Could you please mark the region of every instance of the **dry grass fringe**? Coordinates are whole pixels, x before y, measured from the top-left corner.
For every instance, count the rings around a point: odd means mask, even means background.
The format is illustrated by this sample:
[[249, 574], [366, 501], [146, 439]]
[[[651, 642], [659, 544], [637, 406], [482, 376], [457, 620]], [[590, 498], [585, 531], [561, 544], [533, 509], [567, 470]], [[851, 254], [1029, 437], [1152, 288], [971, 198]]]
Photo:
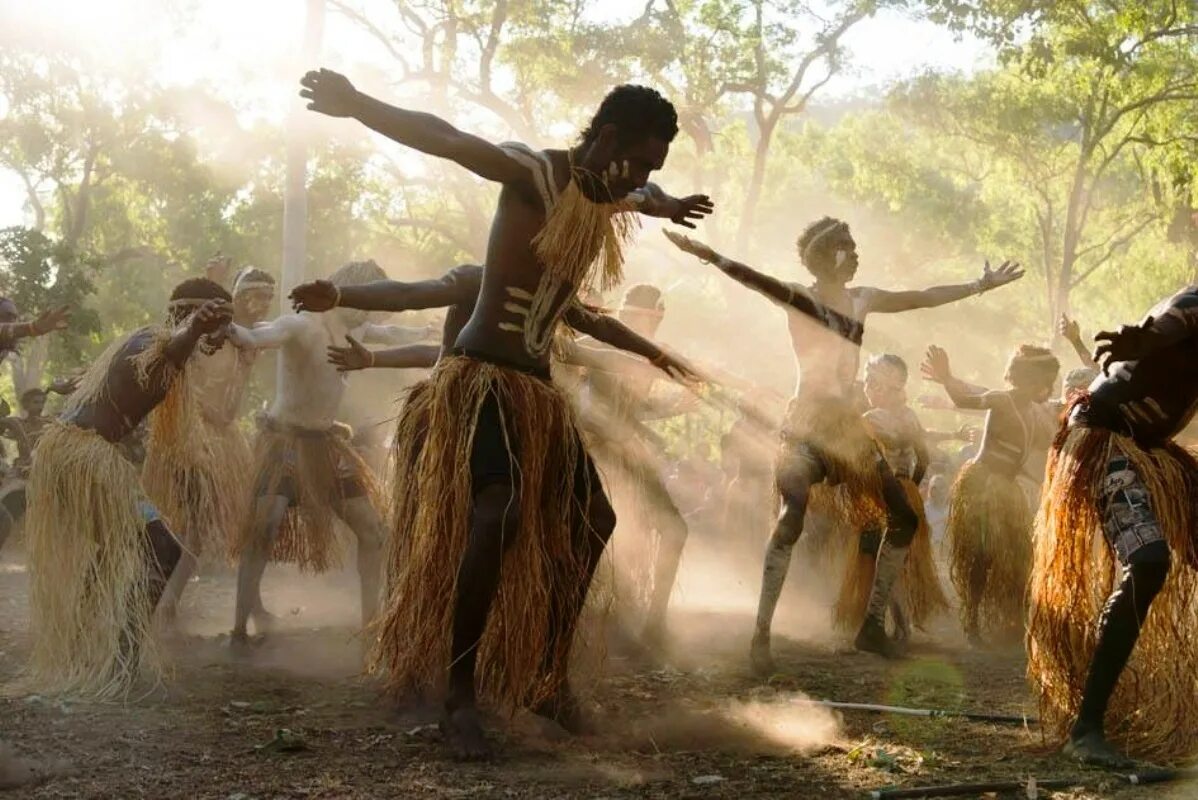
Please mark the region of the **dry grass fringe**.
[[149, 566], [153, 559], [138, 504], [143, 497], [136, 468], [124, 458], [119, 448], [93, 432], [55, 421], [47, 428], [39, 443], [29, 482], [27, 528], [33, 646], [26, 672], [19, 683], [21, 690], [103, 699], [126, 697], [143, 666], [160, 677], [163, 665], [152, 634]]
[[[951, 579], [959, 596], [962, 626], [968, 628], [970, 620], [976, 620], [980, 630], [1004, 637], [1020, 635], [1024, 626], [1029, 573], [1031, 568], [1031, 532], [1032, 516], [1023, 491], [1015, 479], [996, 472], [981, 462], [973, 461], [965, 466], [954, 483], [947, 522]], [[975, 581], [979, 574], [985, 575], [980, 585]]]
[[1116, 560], [1102, 533], [1100, 491], [1111, 455], [1121, 450], [1148, 488], [1152, 506], [1173, 556], [1173, 565], [1164, 587], [1153, 603], [1127, 666], [1120, 679], [1107, 712], [1107, 732], [1112, 741], [1135, 756], [1161, 762], [1176, 762], [1193, 756], [1198, 749], [1198, 634], [1195, 623], [1198, 507], [1198, 461], [1175, 443], [1146, 450], [1128, 438], [1108, 431], [1077, 426], [1061, 431], [1050, 455], [1045, 490], [1036, 523], [1027, 643], [1029, 680], [1039, 691], [1043, 734], [1052, 741], [1063, 742], [1078, 711], [1098, 632], [1099, 615], [1119, 578]]
[[236, 560], [263, 535], [253, 507], [259, 497], [279, 494], [284, 480], [291, 479], [296, 490], [296, 503], [287, 509], [272, 549], [271, 560], [277, 563], [291, 563], [308, 573], [322, 573], [340, 564], [342, 553], [335, 523], [336, 508], [343, 500], [343, 482], [351, 476], [364, 487], [367, 498], [376, 509], [380, 507], [381, 490], [369, 466], [352, 445], [347, 427], [338, 425], [327, 431], [299, 431], [265, 418], [261, 421], [255, 442], [253, 477], [243, 493], [252, 495], [231, 549], [231, 558]]
[[[459, 569], [467, 543], [473, 499], [470, 460], [480, 410], [493, 392], [496, 396], [513, 463], [519, 507], [514, 510], [520, 526], [503, 559], [497, 592], [478, 650], [477, 681], [482, 696], [509, 710], [536, 705], [551, 696], [566, 682], [573, 629], [552, 630], [553, 610], [577, 606], [586, 587], [586, 566], [571, 535], [571, 522], [586, 512], [577, 505], [574, 482], [579, 462], [584, 456], [570, 405], [556, 387], [535, 377], [463, 356], [443, 359], [429, 379], [413, 388], [399, 417], [395, 438], [390, 538], [388, 543], [386, 607], [372, 630], [376, 641], [370, 661], [372, 670], [383, 673], [387, 688], [396, 695], [443, 689], [451, 659], [451, 635]], [[572, 614], [556, 614], [569, 622]], [[557, 645], [546, 653], [551, 638]]]
[[546, 276], [579, 290], [592, 286], [601, 291], [608, 291], [621, 283], [623, 278], [624, 249], [639, 229], [639, 217], [631, 203], [595, 203], [585, 196], [573, 176], [548, 214], [544, 224], [532, 241], [532, 245]]

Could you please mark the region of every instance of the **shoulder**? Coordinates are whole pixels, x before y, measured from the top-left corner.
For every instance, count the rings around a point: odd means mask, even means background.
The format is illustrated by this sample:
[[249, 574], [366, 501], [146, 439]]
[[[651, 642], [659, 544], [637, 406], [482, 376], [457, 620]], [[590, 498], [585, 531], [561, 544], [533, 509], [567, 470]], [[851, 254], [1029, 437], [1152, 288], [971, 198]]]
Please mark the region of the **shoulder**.
[[[555, 169], [555, 156], [561, 155], [552, 151], [536, 150], [523, 143], [514, 141], [498, 144], [499, 149], [512, 160], [526, 169], [529, 174], [529, 181], [547, 210], [555, 204], [560, 190], [564, 183], [560, 181], [558, 174], [559, 170]], [[567, 183], [570, 177], [566, 175]]]

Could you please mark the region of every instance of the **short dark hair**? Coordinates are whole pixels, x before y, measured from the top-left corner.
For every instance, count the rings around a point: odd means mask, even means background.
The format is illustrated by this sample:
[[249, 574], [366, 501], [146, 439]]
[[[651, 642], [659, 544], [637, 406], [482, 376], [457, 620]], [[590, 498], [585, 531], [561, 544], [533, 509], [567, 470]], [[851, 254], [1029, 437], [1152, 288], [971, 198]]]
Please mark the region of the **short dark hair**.
[[650, 310], [662, 310], [664, 304], [661, 290], [650, 284], [635, 284], [626, 291], [623, 302], [626, 307], [632, 307]]
[[909, 369], [906, 361], [896, 354], [886, 353], [871, 356], [867, 363], [867, 369], [871, 366], [883, 366], [895, 370], [901, 377], [904, 382], [909, 378]]
[[849, 227], [844, 221], [826, 215], [821, 219], [808, 225], [800, 235], [796, 243], [800, 259], [805, 266], [811, 267], [810, 257], [817, 250], [811, 250], [812, 244], [832, 233], [842, 231], [848, 231]]
[[204, 301], [217, 299], [228, 301], [232, 300], [229, 292], [217, 283], [207, 278], [196, 277], [184, 280], [175, 287], [170, 296], [170, 301], [187, 300], [199, 300]]
[[602, 127], [608, 124], [614, 124], [619, 131], [619, 140], [623, 143], [638, 141], [651, 136], [670, 144], [678, 133], [678, 116], [673, 104], [654, 89], [640, 85], [624, 84], [613, 89], [606, 95], [589, 124], [582, 134], [582, 144], [590, 144], [597, 138]]

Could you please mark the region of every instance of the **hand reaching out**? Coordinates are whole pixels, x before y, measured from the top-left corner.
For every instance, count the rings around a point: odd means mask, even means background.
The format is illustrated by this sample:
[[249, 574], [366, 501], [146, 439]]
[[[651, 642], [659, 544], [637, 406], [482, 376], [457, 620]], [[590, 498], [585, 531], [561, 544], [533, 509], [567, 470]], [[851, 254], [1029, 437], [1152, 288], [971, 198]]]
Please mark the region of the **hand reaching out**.
[[200, 334], [211, 334], [228, 325], [232, 320], [232, 305], [226, 301], [217, 299], [207, 301], [192, 314], [189, 324]]
[[943, 384], [951, 380], [952, 376], [949, 358], [945, 350], [932, 344], [926, 352], [925, 357], [920, 367], [921, 373], [924, 378], [932, 382]]
[[301, 97], [310, 101], [307, 105], [307, 109], [335, 117], [350, 117], [355, 111], [359, 94], [350, 81], [339, 73], [323, 68], [318, 71], [308, 71], [301, 80], [301, 84], [304, 88], [300, 93]]
[[719, 254], [706, 244], [687, 236], [670, 231], [662, 231], [668, 240], [680, 249], [697, 257], [704, 262], [712, 263], [719, 258]]
[[54, 309], [44, 312], [34, 319], [31, 325], [31, 332], [33, 336], [40, 336], [54, 331], [63, 330], [68, 326], [72, 311], [70, 305], [64, 305]]
[[713, 213], [714, 205], [710, 198], [706, 195], [693, 195], [674, 200], [675, 208], [669, 218], [673, 223], [693, 230], [696, 226], [692, 220], [700, 220]]
[[1094, 352], [1094, 360], [1101, 368], [1104, 374], [1108, 374], [1109, 367], [1115, 362], [1140, 360], [1151, 348], [1151, 334], [1150, 329], [1154, 318], [1148, 317], [1139, 324], [1130, 326], [1124, 325], [1116, 332], [1104, 331], [1100, 332], [1094, 337], [1099, 344]]
[[355, 371], [373, 367], [375, 359], [373, 353], [366, 348], [352, 336], [346, 335], [347, 346], [341, 347], [333, 345], [327, 348], [327, 355], [329, 363], [334, 364], [339, 372]]
[[294, 288], [289, 295], [294, 311], [325, 312], [335, 308], [339, 295], [337, 287], [327, 280], [318, 280], [302, 284]]
[[1057, 323], [1057, 333], [1063, 338], [1070, 342], [1077, 342], [1081, 340], [1080, 327], [1076, 320], [1073, 320], [1063, 313]]
[[1023, 277], [1024, 272], [1017, 262], [1006, 261], [996, 270], [991, 269], [990, 263], [985, 261], [983, 275], [979, 282], [982, 293], [1013, 282]]

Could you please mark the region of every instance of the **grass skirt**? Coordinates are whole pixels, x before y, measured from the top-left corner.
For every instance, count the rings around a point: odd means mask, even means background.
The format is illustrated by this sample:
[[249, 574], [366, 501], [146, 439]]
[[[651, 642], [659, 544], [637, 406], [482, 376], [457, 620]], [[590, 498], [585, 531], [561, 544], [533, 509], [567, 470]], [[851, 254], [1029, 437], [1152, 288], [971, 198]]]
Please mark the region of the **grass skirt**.
[[1031, 533], [1032, 515], [1023, 490], [1015, 479], [996, 472], [981, 462], [972, 461], [963, 468], [953, 487], [946, 533], [949, 545], [951, 579], [959, 597], [962, 625], [967, 628], [976, 620], [979, 630], [997, 633], [1001, 636], [1016, 636], [1022, 631], [1025, 618], [1028, 577], [1031, 566]]
[[144, 498], [136, 468], [123, 457], [119, 448], [94, 432], [59, 422], [50, 424], [39, 442], [30, 475], [26, 523], [34, 642], [22, 690], [104, 699], [126, 695], [143, 665], [159, 676], [163, 668], [153, 638], [149, 569], [153, 556], [138, 503]]
[[142, 472], [142, 480], [146, 493], [180, 539], [184, 547], [195, 556], [224, 557], [246, 516], [252, 457], [244, 435], [235, 424], [220, 425], [201, 419], [197, 423], [198, 429], [189, 446], [161, 446], [158, 440], [151, 438]]
[[582, 548], [572, 537], [570, 523], [586, 512], [576, 498], [589, 497], [591, 489], [574, 485], [584, 453], [571, 407], [564, 395], [549, 382], [521, 372], [468, 357], [443, 358], [430, 378], [412, 389], [399, 416], [394, 443], [391, 527], [387, 556], [387, 605], [373, 629], [376, 639], [370, 666], [383, 674], [387, 688], [398, 695], [443, 689], [451, 660], [451, 635], [459, 568], [466, 549], [473, 501], [470, 456], [480, 410], [493, 392], [497, 398], [519, 498], [517, 533], [503, 557], [498, 587], [478, 651], [476, 680], [481, 696], [507, 709], [532, 706], [552, 696], [566, 682], [573, 626], [571, 614], [556, 614], [571, 628], [554, 630], [551, 609], [571, 608], [586, 590], [587, 570]]
[[257, 498], [294, 492], [294, 502], [287, 510], [273, 547], [271, 560], [280, 563], [293, 563], [306, 572], [321, 573], [340, 563], [341, 553], [335, 522], [335, 507], [346, 498], [347, 483], [358, 485], [376, 508], [379, 489], [368, 466], [352, 444], [348, 426], [337, 425], [327, 430], [308, 430], [282, 424], [268, 417], [261, 417], [254, 447], [253, 492], [250, 513], [245, 514], [232, 547], [232, 556], [235, 560], [262, 534], [257, 516], [253, 511]]
[[854, 532], [879, 524], [885, 519], [878, 468], [879, 452], [859, 409], [847, 400], [832, 397], [799, 395], [790, 402], [782, 432], [782, 450], [778, 463], [779, 478], [783, 480], [793, 448], [803, 444], [818, 453], [825, 469], [825, 480], [810, 489], [808, 501], [808, 513], [845, 521]]
[[[895, 587], [896, 596], [900, 597], [911, 623], [922, 630], [934, 615], [947, 609], [948, 603], [938, 577], [931, 548], [930, 531], [925, 516], [922, 499], [917, 485], [909, 479], [900, 479], [909, 504], [917, 513], [919, 524], [909, 550], [899, 584]], [[857, 631], [864, 620], [875, 573], [877, 552], [862, 550], [859, 539], [854, 541], [845, 561], [845, 573], [840, 592], [833, 610], [834, 623], [843, 630]]]
[[1035, 529], [1035, 554], [1031, 580], [1029, 629], [1027, 639], [1029, 680], [1038, 690], [1044, 735], [1063, 742], [1080, 708], [1082, 692], [1096, 643], [1100, 612], [1118, 580], [1117, 561], [1102, 532], [1099, 498], [1109, 459], [1115, 447], [1126, 455], [1147, 487], [1152, 506], [1173, 556], [1173, 566], [1162, 590], [1154, 600], [1135, 647], [1113, 695], [1107, 715], [1109, 738], [1135, 756], [1173, 762], [1198, 751], [1198, 629], [1195, 618], [1198, 508], [1198, 464], [1190, 454], [1173, 443], [1146, 451], [1128, 438], [1103, 430], [1077, 426], [1063, 430], [1050, 454], [1044, 494]]

